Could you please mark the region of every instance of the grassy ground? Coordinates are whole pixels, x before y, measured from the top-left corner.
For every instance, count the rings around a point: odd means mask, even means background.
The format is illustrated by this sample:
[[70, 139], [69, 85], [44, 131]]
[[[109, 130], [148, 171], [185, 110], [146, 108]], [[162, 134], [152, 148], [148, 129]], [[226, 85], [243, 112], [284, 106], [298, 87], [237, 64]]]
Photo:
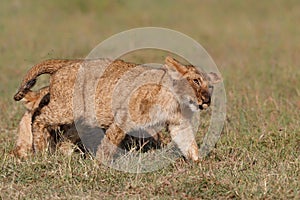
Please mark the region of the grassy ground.
[[[221, 198], [254, 199], [273, 199], [300, 198], [300, 164], [299, 160], [300, 150], [300, 40], [299, 33], [300, 4], [297, 0], [243, 1], [234, 0], [222, 1], [166, 1], [106, 1], [102, 2], [94, 0], [82, 1], [44, 1], [41, 5], [36, 1], [2, 0], [0, 4], [0, 110], [0, 199], [31, 199], [35, 198], [56, 199], [97, 199], [101, 198], [162, 199], [200, 198], [211, 199]], [[215, 150], [199, 165], [186, 163], [181, 159], [167, 167], [156, 172], [144, 174], [130, 174], [117, 171], [97, 165], [93, 159], [84, 159], [78, 154], [67, 157], [58, 154], [41, 157], [36, 157], [20, 163], [7, 153], [12, 150], [18, 121], [24, 110], [18, 103], [13, 102], [12, 97], [27, 69], [35, 63], [48, 58], [73, 58], [84, 57], [100, 42], [113, 34], [132, 28], [142, 26], [159, 26], [178, 30], [194, 38], [206, 48], [215, 61], [224, 78], [227, 95], [227, 120], [221, 137]]]

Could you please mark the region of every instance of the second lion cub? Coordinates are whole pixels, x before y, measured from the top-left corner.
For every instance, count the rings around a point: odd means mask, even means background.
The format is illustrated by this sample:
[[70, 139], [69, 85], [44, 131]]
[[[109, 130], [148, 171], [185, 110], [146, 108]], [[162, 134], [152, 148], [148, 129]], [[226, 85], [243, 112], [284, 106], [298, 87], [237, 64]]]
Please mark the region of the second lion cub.
[[[29, 154], [31, 154], [33, 150], [32, 122], [33, 122], [35, 117], [40, 114], [40, 110], [49, 103], [50, 100], [49, 87], [43, 87], [37, 91], [33, 91], [29, 90], [26, 94], [22, 100], [24, 106], [25, 106], [26, 110], [19, 123], [19, 126], [17, 132], [17, 138], [14, 149], [12, 153], [19, 158], [27, 158]], [[59, 151], [65, 155], [69, 155], [73, 150], [72, 146], [80, 141], [80, 139], [77, 133], [76, 129], [74, 125], [64, 125], [61, 127], [59, 127], [60, 131], [61, 129], [65, 132], [64, 137], [59, 139], [59, 144], [56, 140], [57, 134], [58, 134], [58, 127], [52, 127], [53, 129], [51, 130], [52, 134], [47, 135], [47, 138], [53, 137], [51, 139], [53, 143], [55, 150], [58, 146]]]
[[25, 108], [26, 106], [26, 110], [20, 121], [19, 126], [17, 132], [17, 139], [14, 150], [13, 151], [14, 155], [18, 157], [19, 158], [26, 158], [28, 155], [28, 153], [32, 152], [33, 143], [32, 128], [32, 121], [34, 113], [40, 108], [44, 106], [49, 102], [49, 87], [45, 87], [38, 90], [40, 91], [34, 92], [29, 90], [22, 100], [24, 103]]

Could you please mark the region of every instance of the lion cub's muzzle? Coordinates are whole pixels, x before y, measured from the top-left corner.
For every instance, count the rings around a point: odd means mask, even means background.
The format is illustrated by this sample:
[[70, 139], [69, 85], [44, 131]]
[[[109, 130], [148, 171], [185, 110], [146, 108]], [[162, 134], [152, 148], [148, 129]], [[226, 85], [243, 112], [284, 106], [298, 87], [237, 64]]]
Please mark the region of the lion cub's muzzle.
[[199, 104], [199, 109], [201, 110], [206, 109], [210, 106], [211, 100], [210, 96], [209, 99], [210, 100], [204, 101], [203, 102], [200, 106]]
[[209, 92], [205, 91], [201, 93], [201, 98], [202, 102], [199, 106], [200, 111], [201, 110], [206, 109], [210, 106], [211, 100], [211, 94]]

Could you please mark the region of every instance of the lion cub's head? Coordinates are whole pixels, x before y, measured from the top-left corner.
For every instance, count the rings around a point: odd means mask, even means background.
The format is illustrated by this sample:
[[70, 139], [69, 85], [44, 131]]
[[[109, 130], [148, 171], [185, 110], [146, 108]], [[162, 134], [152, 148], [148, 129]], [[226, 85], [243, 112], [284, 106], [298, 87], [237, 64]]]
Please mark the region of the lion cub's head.
[[25, 104], [24, 105], [28, 111], [33, 111], [39, 107], [42, 107], [42, 105], [47, 104], [49, 100], [49, 86], [42, 88], [38, 91], [33, 91], [29, 90], [28, 92], [21, 101]]
[[[201, 72], [191, 65], [184, 65], [179, 62], [171, 57], [166, 57], [165, 62], [165, 66], [168, 70], [170, 76], [175, 80], [184, 81], [185, 87], [179, 86], [182, 90], [187, 90], [188, 87], [193, 93], [191, 96], [191, 92], [181, 91], [182, 94], [181, 99], [191, 110], [196, 111], [200, 110], [205, 109], [210, 105], [213, 88], [213, 84], [220, 82], [221, 78], [217, 74], [212, 72], [208, 73]], [[185, 86], [188, 85], [189, 87]], [[181, 84], [176, 84], [179, 85]]]

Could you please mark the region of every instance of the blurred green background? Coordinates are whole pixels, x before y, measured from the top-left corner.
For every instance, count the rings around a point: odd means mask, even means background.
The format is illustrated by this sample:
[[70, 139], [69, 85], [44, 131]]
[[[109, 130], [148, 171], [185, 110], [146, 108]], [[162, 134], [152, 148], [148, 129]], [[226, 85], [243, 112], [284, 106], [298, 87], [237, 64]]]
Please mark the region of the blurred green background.
[[[25, 108], [11, 99], [16, 91], [24, 74], [33, 65], [48, 58], [83, 58], [100, 42], [112, 35], [132, 28], [148, 26], [164, 27], [176, 30], [188, 35], [201, 43], [215, 61], [223, 77], [227, 93], [227, 119], [219, 146], [200, 171], [191, 170], [191, 174], [182, 177], [178, 183], [162, 172], [162, 177], [166, 177], [175, 187], [156, 185], [144, 190], [139, 184], [153, 184], [152, 174], [147, 182], [141, 177], [134, 189], [143, 196], [159, 196], [163, 194], [154, 189], [161, 188], [166, 194], [175, 195], [170, 191], [177, 190], [179, 197], [206, 197], [264, 198], [268, 199], [289, 197], [294, 198], [299, 197], [299, 189], [300, 115], [300, 61], [299, 57], [300, 47], [300, 4], [298, 0], [282, 0], [246, 1], [234, 0], [221, 1], [213, 0], [191, 0], [181, 1], [177, 0], [109, 1], [85, 0], [48, 1], [26, 0], [1, 0], [0, 8], [0, 135], [2, 158], [7, 157], [7, 153], [12, 147], [18, 122]], [[185, 196], [179, 195], [194, 186], [193, 181], [199, 182], [211, 179], [213, 183], [206, 185], [207, 190], [193, 190]], [[13, 176], [7, 176], [7, 167], [15, 161], [0, 160], [3, 169], [2, 174], [3, 184], [11, 183]], [[124, 186], [126, 177], [116, 184], [120, 189], [115, 188], [112, 192], [117, 194], [130, 190]], [[63, 192], [72, 196], [74, 183], [64, 184], [68, 188]], [[28, 189], [25, 183], [15, 183], [21, 188]], [[45, 188], [50, 187], [45, 181], [41, 183]], [[86, 189], [87, 194], [93, 193], [94, 189]], [[179, 173], [173, 169], [164, 173]], [[12, 190], [7, 190], [2, 190], [11, 195]], [[80, 198], [86, 193], [77, 193]], [[199, 176], [202, 172], [212, 173]], [[110, 187], [106, 182], [103, 187]], [[34, 173], [29, 171], [21, 173]], [[89, 184], [97, 184], [96, 181]]]

